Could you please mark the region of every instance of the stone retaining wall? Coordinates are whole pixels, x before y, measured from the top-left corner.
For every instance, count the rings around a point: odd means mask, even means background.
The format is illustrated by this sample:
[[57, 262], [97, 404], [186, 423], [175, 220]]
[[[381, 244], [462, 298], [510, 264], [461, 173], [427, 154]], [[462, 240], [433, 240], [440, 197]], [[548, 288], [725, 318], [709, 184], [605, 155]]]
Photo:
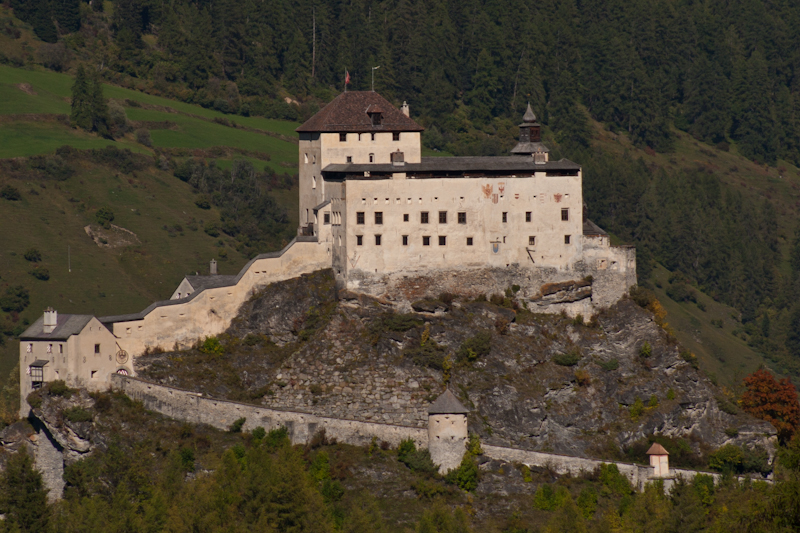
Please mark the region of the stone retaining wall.
[[[402, 426], [318, 416], [306, 412], [281, 410], [204, 397], [197, 393], [181, 389], [159, 385], [128, 376], [114, 375], [112, 379], [113, 388], [144, 404], [145, 408], [181, 421], [206, 424], [222, 430], [227, 430], [236, 419], [247, 418], [242, 430], [249, 431], [259, 426], [268, 430], [287, 427], [292, 444], [305, 444], [319, 430], [324, 429], [327, 437], [347, 444], [359, 446], [369, 445], [373, 438], [387, 443], [396, 448], [402, 440], [410, 438], [421, 448], [428, 448], [428, 428]], [[652, 467], [620, 462], [607, 461], [489, 445], [483, 445], [484, 455], [489, 458], [536, 467], [550, 468], [558, 474], [579, 475], [584, 472], [591, 472], [603, 464], [615, 464], [621, 473], [627, 477], [632, 485], [642, 490], [645, 484], [655, 480]], [[720, 478], [719, 474], [672, 468], [668, 478], [662, 478], [667, 491], [679, 477], [688, 481], [698, 474], [712, 475], [716, 482]]]

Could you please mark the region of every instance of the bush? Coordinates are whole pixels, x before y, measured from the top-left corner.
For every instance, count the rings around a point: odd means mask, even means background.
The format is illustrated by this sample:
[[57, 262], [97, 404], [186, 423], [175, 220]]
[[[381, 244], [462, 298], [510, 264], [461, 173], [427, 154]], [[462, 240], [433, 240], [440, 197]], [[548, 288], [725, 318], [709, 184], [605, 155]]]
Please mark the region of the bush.
[[640, 357], [645, 358], [649, 358], [652, 354], [652, 347], [648, 341], [644, 341], [646, 342], [640, 347], [639, 352]]
[[489, 354], [491, 349], [491, 333], [488, 331], [484, 331], [464, 341], [457, 352], [456, 357], [458, 361], [465, 361], [472, 362], [476, 361], [479, 357], [484, 356]]
[[259, 441], [265, 438], [267, 434], [266, 430], [261, 426], [257, 426], [259, 427], [254, 428], [252, 432], [251, 433], [254, 439], [259, 440]]
[[0, 309], [6, 312], [22, 312], [30, 303], [29, 292], [25, 287], [19, 285], [7, 288], [4, 295], [0, 299]]
[[612, 359], [608, 361], [601, 361], [597, 363], [603, 370], [607, 371], [611, 371], [615, 370], [619, 368], [619, 361], [616, 359]]
[[195, 200], [195, 204], [198, 208], [202, 209], [207, 210], [211, 208], [211, 205], [209, 199], [205, 196], [200, 196]]
[[581, 357], [579, 352], [577, 348], [566, 353], [558, 354], [551, 359], [556, 364], [562, 366], [575, 366], [579, 362]]
[[231, 433], [239, 433], [241, 432], [243, 427], [246, 422], [246, 417], [242, 417], [234, 421], [230, 426], [228, 431]]
[[196, 467], [195, 464], [196, 459], [194, 450], [191, 448], [186, 446], [182, 446], [178, 452], [178, 456], [180, 461], [181, 467], [185, 472], [194, 472]]
[[428, 450], [417, 450], [413, 440], [407, 439], [402, 441], [398, 449], [398, 460], [406, 465], [410, 470], [417, 472], [432, 475], [439, 471], [432, 461]]
[[709, 457], [709, 467], [714, 470], [725, 473], [738, 473], [742, 471], [742, 465], [744, 461], [744, 452], [739, 446], [728, 444], [713, 452]]
[[697, 302], [697, 294], [696, 290], [684, 282], [676, 282], [667, 287], [666, 293], [671, 299], [677, 302], [684, 302], [686, 301]]
[[626, 477], [620, 473], [616, 464], [601, 464], [598, 470], [599, 481], [603, 484], [605, 489], [613, 494], [622, 495], [630, 494], [633, 490], [632, 486]]
[[631, 420], [636, 420], [643, 414], [644, 410], [644, 404], [640, 398], [636, 398], [633, 404], [629, 408], [629, 412]]
[[21, 195], [18, 189], [10, 185], [7, 185], [0, 190], [0, 197], [10, 201], [18, 201], [21, 199]]
[[106, 229], [110, 229], [111, 223], [115, 218], [113, 211], [107, 207], [101, 207], [95, 214], [96, 222]]
[[38, 390], [31, 392], [27, 397], [27, 402], [31, 408], [36, 409], [40, 408], [42, 404], [42, 399], [41, 392]]
[[30, 248], [23, 254], [26, 261], [33, 262], [41, 262], [42, 258], [41, 252], [35, 248]]
[[637, 286], [630, 289], [629, 294], [630, 298], [641, 307], [646, 309], [650, 304], [656, 300], [655, 294], [651, 291], [639, 286]]
[[464, 455], [458, 468], [449, 471], [445, 476], [445, 481], [458, 486], [462, 490], [469, 492], [474, 492], [477, 487], [479, 475], [479, 470], [473, 455], [469, 453]]
[[205, 233], [212, 237], [219, 237], [220, 233], [217, 223], [213, 222], [208, 222], [204, 228]]
[[69, 388], [63, 380], [56, 380], [51, 382], [46, 385], [45, 389], [50, 395], [55, 396], [59, 396], [67, 398], [70, 398], [75, 391], [74, 389]]
[[152, 142], [149, 130], [145, 128], [140, 128], [135, 131], [136, 142], [143, 145], [147, 147], [152, 147]]
[[208, 337], [199, 345], [199, 351], [206, 354], [215, 355], [220, 355], [224, 353], [224, 348], [222, 344], [217, 337]]
[[64, 416], [68, 421], [73, 422], [87, 422], [91, 421], [93, 417], [91, 412], [79, 406], [70, 408], [64, 411]]
[[696, 356], [691, 352], [687, 350], [683, 350], [680, 354], [681, 358], [692, 366], [696, 370], [700, 367]]
[[290, 441], [287, 428], [283, 427], [283, 426], [269, 431], [263, 440], [263, 444], [266, 448], [274, 450], [290, 444]]
[[32, 269], [28, 273], [35, 278], [39, 280], [46, 281], [50, 278], [48, 269], [37, 265]]
[[555, 487], [551, 484], [544, 484], [539, 487], [534, 495], [533, 504], [535, 509], [547, 511], [553, 511], [562, 507], [570, 497], [568, 490], [562, 486]]

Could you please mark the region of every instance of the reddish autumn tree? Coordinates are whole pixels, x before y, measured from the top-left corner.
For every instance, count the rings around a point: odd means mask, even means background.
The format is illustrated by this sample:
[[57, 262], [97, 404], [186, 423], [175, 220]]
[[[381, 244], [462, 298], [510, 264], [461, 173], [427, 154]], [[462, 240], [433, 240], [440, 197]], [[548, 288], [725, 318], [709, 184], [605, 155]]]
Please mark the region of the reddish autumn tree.
[[747, 389], [742, 396], [741, 401], [742, 408], [747, 412], [758, 418], [768, 421], [776, 428], [780, 440], [785, 443], [790, 439], [800, 424], [800, 406], [796, 389], [787, 377], [777, 382], [773, 375], [764, 368], [760, 368], [745, 378], [744, 383]]

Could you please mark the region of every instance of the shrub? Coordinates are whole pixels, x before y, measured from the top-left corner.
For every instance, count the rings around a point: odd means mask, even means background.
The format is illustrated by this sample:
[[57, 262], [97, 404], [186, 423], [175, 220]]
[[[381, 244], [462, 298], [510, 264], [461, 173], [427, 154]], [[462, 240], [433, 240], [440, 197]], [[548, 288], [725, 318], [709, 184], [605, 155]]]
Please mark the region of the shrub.
[[738, 437], [739, 433], [738, 428], [732, 427], [730, 427], [725, 429], [725, 433], [728, 437], [733, 438], [734, 438]]
[[479, 357], [484, 356], [489, 354], [491, 349], [491, 333], [488, 331], [484, 331], [464, 341], [457, 352], [456, 357], [458, 361], [465, 361], [472, 362], [476, 361]]
[[657, 407], [659, 404], [658, 399], [654, 393], [650, 398], [648, 403], [648, 407], [653, 408]]
[[219, 237], [220, 233], [218, 226], [216, 222], [208, 222], [204, 228], [205, 233], [212, 237]]
[[246, 417], [242, 417], [234, 421], [230, 426], [228, 431], [231, 433], [239, 433], [241, 432], [243, 427], [246, 422]]
[[10, 201], [18, 201], [21, 199], [21, 195], [18, 189], [10, 185], [5, 185], [0, 191], [0, 197]]
[[670, 401], [675, 399], [676, 395], [675, 391], [674, 390], [670, 388], [668, 391], [667, 395], [667, 399], [670, 400]]
[[534, 495], [533, 504], [534, 508], [539, 510], [552, 511], [556, 510], [562, 507], [570, 497], [566, 488], [562, 486], [557, 486], [554, 488], [552, 484], [544, 484], [539, 487]]
[[42, 258], [41, 252], [36, 248], [30, 248], [23, 254], [26, 261], [33, 262], [41, 262]]
[[27, 402], [33, 409], [37, 409], [41, 407], [42, 403], [42, 399], [41, 392], [38, 390], [31, 392], [27, 397]]
[[312, 384], [310, 387], [310, 392], [314, 395], [319, 395], [323, 393], [323, 387], [318, 384]]
[[631, 420], [637, 420], [641, 415], [644, 411], [644, 404], [640, 398], [636, 398], [633, 404], [629, 408], [629, 412]]
[[47, 384], [45, 388], [50, 395], [55, 396], [59, 396], [67, 398], [70, 398], [75, 391], [74, 389], [69, 388], [63, 380], [56, 380]]
[[709, 467], [714, 470], [726, 473], [737, 473], [741, 471], [744, 460], [744, 452], [739, 446], [728, 444], [713, 452], [709, 457]]
[[633, 490], [631, 485], [627, 478], [619, 472], [619, 470], [616, 464], [601, 464], [598, 470], [598, 474], [599, 480], [607, 491], [614, 494], [623, 495], [630, 494]]
[[217, 337], [208, 337], [201, 343], [199, 347], [199, 351], [206, 354], [215, 355], [220, 355], [224, 353], [224, 348], [222, 344]]
[[696, 371], [699, 367], [699, 364], [697, 358], [693, 353], [688, 350], [683, 350], [680, 354], [681, 358], [692, 366]]
[[263, 441], [263, 445], [268, 448], [273, 450], [290, 444], [290, 441], [287, 429], [283, 426], [269, 431]]
[[666, 293], [671, 299], [677, 302], [684, 302], [686, 301], [697, 302], [697, 293], [694, 288], [693, 288], [684, 282], [677, 282], [672, 284], [667, 288]]
[[615, 370], [619, 368], [619, 361], [616, 359], [612, 359], [608, 361], [601, 361], [597, 363], [603, 370], [607, 371], [611, 371]]
[[470, 433], [469, 438], [467, 445], [467, 453], [471, 454], [474, 456], [482, 455], [484, 452], [482, 448], [479, 435], [474, 433]]
[[143, 145], [147, 147], [152, 147], [152, 142], [149, 130], [145, 128], [140, 128], [135, 131], [136, 142]]
[[261, 426], [257, 426], [259, 427], [254, 428], [251, 433], [254, 439], [261, 440], [265, 438], [267, 433], [265, 429]]
[[398, 450], [398, 460], [405, 464], [411, 471], [433, 475], [439, 470], [432, 461], [428, 450], [417, 450], [413, 440], [407, 439], [400, 443]]
[[178, 452], [178, 456], [180, 461], [181, 467], [185, 472], [195, 472], [195, 453], [193, 449], [189, 447], [185, 446], [180, 448]]
[[590, 376], [587, 371], [581, 370], [577, 370], [575, 373], [575, 378], [578, 385], [582, 387], [588, 386], [591, 382]]
[[720, 410], [730, 415], [734, 415], [738, 414], [738, 409], [734, 403], [724, 397], [721, 396], [716, 398], [718, 405]]
[[456, 485], [461, 489], [468, 492], [473, 492], [477, 487], [479, 476], [479, 470], [473, 455], [467, 452], [463, 457], [459, 467], [448, 472], [445, 477], [446, 482]]
[[110, 229], [111, 223], [115, 218], [113, 211], [107, 207], [101, 207], [95, 214], [96, 222], [106, 229]]
[[241, 342], [247, 346], [253, 346], [261, 342], [261, 338], [258, 334], [248, 333]]
[[68, 421], [73, 422], [87, 422], [91, 421], [93, 417], [91, 412], [79, 406], [70, 408], [64, 411], [64, 416]]
[[591, 519], [596, 511], [598, 500], [598, 493], [592, 488], [586, 487], [581, 490], [576, 503], [584, 518]]
[[195, 204], [198, 208], [202, 209], [207, 210], [211, 208], [211, 205], [209, 199], [205, 196], [197, 196], [199, 197], [195, 200]]
[[640, 347], [639, 352], [640, 357], [645, 358], [649, 358], [652, 354], [652, 347], [648, 341], [644, 341], [646, 342]]
[[637, 286], [630, 289], [629, 294], [630, 298], [638, 305], [643, 308], [648, 308], [652, 302], [656, 301], [656, 297], [653, 292], [640, 286]]
[[30, 275], [39, 280], [46, 281], [50, 278], [48, 269], [38, 265], [29, 271]]
[[580, 354], [576, 348], [569, 352], [555, 355], [551, 360], [556, 364], [562, 366], [575, 366], [579, 361], [581, 357]]

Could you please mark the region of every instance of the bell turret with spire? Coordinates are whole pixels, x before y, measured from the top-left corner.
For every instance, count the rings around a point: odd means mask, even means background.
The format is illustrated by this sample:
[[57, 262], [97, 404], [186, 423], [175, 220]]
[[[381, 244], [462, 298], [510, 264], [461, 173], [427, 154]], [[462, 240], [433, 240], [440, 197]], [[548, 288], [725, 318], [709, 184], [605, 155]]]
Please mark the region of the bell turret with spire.
[[523, 122], [519, 125], [520, 131], [520, 136], [518, 144], [511, 150], [511, 154], [520, 155], [532, 156], [536, 162], [547, 162], [549, 150], [541, 141], [541, 125], [538, 123], [537, 118], [531, 107], [530, 103], [528, 103], [527, 109], [523, 116]]

